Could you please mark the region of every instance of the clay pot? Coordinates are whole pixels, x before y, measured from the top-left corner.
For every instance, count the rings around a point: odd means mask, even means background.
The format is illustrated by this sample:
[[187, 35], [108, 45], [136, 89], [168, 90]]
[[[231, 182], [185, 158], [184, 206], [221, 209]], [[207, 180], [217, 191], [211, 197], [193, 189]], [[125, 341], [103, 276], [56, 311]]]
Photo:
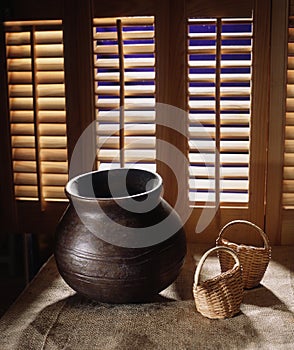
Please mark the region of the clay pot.
[[76, 177], [69, 181], [66, 187], [66, 193], [69, 199], [70, 203], [57, 228], [56, 237], [55, 256], [59, 272], [69, 286], [82, 295], [102, 302], [121, 303], [147, 301], [169, 285], [176, 279], [183, 264], [186, 252], [186, 243], [185, 236], [179, 216], [161, 196], [162, 184], [161, 177], [155, 173], [139, 169], [133, 169], [121, 168], [87, 173]]

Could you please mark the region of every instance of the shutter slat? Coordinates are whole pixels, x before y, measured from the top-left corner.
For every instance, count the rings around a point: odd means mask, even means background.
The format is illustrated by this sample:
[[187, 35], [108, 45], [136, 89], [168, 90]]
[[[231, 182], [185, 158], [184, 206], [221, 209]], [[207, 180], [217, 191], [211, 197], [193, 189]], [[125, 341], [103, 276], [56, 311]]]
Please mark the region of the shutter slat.
[[288, 179], [290, 180], [285, 180], [283, 184], [283, 189], [284, 193], [294, 193], [294, 179]]
[[[135, 162], [139, 161], [146, 162], [154, 162], [155, 160], [155, 150], [140, 150], [140, 152], [137, 151], [139, 150], [126, 150], [125, 153], [125, 161], [126, 163], [131, 162]], [[107, 162], [115, 159], [119, 161], [119, 150], [112, 150], [110, 149], [106, 150], [102, 149], [103, 150], [99, 150], [99, 157], [100, 161]]]
[[[250, 168], [246, 167], [236, 166], [238, 167], [221, 167], [220, 170], [221, 178], [229, 180], [229, 179], [233, 181], [235, 179], [247, 179], [249, 174], [249, 169]], [[214, 172], [211, 173], [212, 169], [208, 171], [205, 166], [200, 166], [194, 165], [190, 167], [190, 175], [191, 177], [204, 178], [206, 179], [211, 177], [214, 178]]]
[[8, 71], [12, 72], [13, 71], [31, 71], [32, 66], [31, 63], [31, 59], [29, 58], [19, 58], [17, 59], [7, 59], [7, 67]]
[[[245, 164], [248, 164], [249, 160], [249, 155], [247, 154], [221, 154], [220, 157], [220, 161], [221, 165], [230, 165], [232, 164], [237, 166], [241, 166]], [[198, 153], [190, 153], [189, 158], [190, 164], [193, 165], [199, 165], [203, 164], [204, 160], [203, 155]], [[215, 158], [211, 157], [211, 161], [209, 162], [205, 159], [206, 164], [209, 164], [213, 165], [214, 163], [214, 159]]]
[[290, 166], [285, 166], [284, 169], [284, 180], [294, 180], [294, 175], [293, 168]]
[[[125, 128], [125, 134], [126, 136], [133, 135], [138, 135], [145, 136], [149, 135], [151, 136], [155, 134], [155, 125], [153, 124], [132, 124], [134, 125], [130, 125]], [[113, 124], [100, 124], [97, 133], [99, 136], [106, 135], [106, 136], [111, 135], [115, 136], [115, 134], [118, 134], [119, 130], [119, 125]]]
[[65, 98], [61, 97], [39, 97], [38, 100], [38, 108], [41, 110], [64, 110], [65, 108]]
[[36, 173], [36, 162], [34, 161], [13, 161], [13, 164], [14, 172], [24, 173], [28, 172], [29, 173]]
[[32, 200], [36, 200], [38, 197], [38, 187], [36, 186], [22, 186], [16, 185], [15, 188], [15, 195], [17, 199], [23, 199], [27, 200], [31, 198]]
[[[61, 161], [65, 162], [67, 159], [67, 151], [64, 149], [42, 149], [40, 152], [40, 157], [42, 161]], [[16, 160], [35, 160], [35, 150], [32, 148], [13, 148], [12, 151], [13, 159]]]
[[[44, 45], [53, 44], [60, 44], [61, 48], [63, 49], [62, 42], [63, 42], [63, 38], [62, 31], [58, 30], [53, 31], [55, 30], [47, 31], [37, 31], [35, 34], [35, 39], [37, 44], [46, 44]], [[50, 45], [51, 48], [54, 45]]]
[[[250, 53], [251, 51], [251, 46], [235, 46], [231, 45], [233, 46], [222, 46], [222, 53], [225, 54], [243, 54]], [[215, 47], [213, 46], [189, 46], [188, 49], [188, 53], [191, 54], [215, 54]]]
[[283, 203], [284, 207], [291, 207], [292, 209], [293, 205], [293, 200], [294, 194], [292, 193], [288, 193], [284, 192], [282, 198]]
[[[153, 111], [144, 110], [138, 111], [132, 111], [126, 110], [125, 113], [125, 123], [133, 123], [138, 124], [143, 123], [152, 123], [152, 125], [155, 121], [155, 112]], [[99, 122], [104, 123], [118, 123], [118, 117], [119, 119], [118, 111], [113, 110], [115, 111], [108, 111], [104, 113], [102, 112], [99, 113]]]
[[[133, 26], [131, 25], [138, 26], [152, 26], [154, 23], [154, 19], [153, 17], [145, 16], [140, 17], [136, 16], [137, 17], [118, 17], [121, 21], [123, 26]], [[93, 21], [93, 25], [96, 26], [102, 27], [107, 26], [116, 26], [116, 22], [117, 18], [113, 18], [109, 17], [110, 18], [94, 18]]]
[[[243, 128], [226, 127], [228, 128], [222, 127], [221, 130], [221, 139], [234, 139], [241, 140], [243, 139], [248, 140], [249, 138], [249, 128], [241, 127]], [[189, 130], [189, 135], [191, 139], [195, 138], [196, 139], [207, 138], [208, 135], [203, 134], [203, 128], [201, 127], [190, 127]], [[208, 132], [209, 135], [213, 138], [215, 137], [214, 128], [212, 131]]]
[[62, 174], [67, 174], [67, 166], [68, 166], [67, 162], [58, 162], [54, 161], [54, 162], [53, 162], [46, 161], [42, 162], [42, 171], [43, 173]]
[[[237, 205], [243, 203], [245, 204], [248, 203], [248, 194], [246, 193], [220, 193], [220, 204], [224, 203], [228, 204], [228, 205], [232, 203], [232, 204]], [[195, 193], [191, 191], [189, 195], [190, 201], [192, 202], [203, 203], [203, 205], [208, 202], [212, 202], [212, 204], [215, 200], [213, 196], [212, 198], [212, 195], [205, 192], [203, 193], [199, 192]]]
[[44, 193], [45, 198], [49, 198], [50, 200], [59, 199], [66, 199], [66, 196], [64, 192], [64, 186], [45, 186], [43, 187]]
[[55, 110], [39, 111], [39, 120], [40, 122], [49, 123], [65, 123], [66, 121], [66, 114], [65, 109], [63, 110], [59, 110], [57, 111]]
[[[153, 98], [141, 98], [127, 99], [126, 97], [125, 102], [125, 109], [135, 109], [140, 108], [144, 109], [146, 108], [150, 109], [155, 107], [155, 99]], [[119, 108], [119, 106], [120, 102], [118, 98], [117, 99], [105, 98], [107, 99], [99, 98], [96, 104], [97, 109], [98, 108], [105, 108], [112, 109]]]
[[47, 57], [45, 58], [37, 58], [36, 61], [36, 67], [38, 71], [63, 71], [64, 63], [64, 61], [63, 57]]
[[[144, 57], [140, 57], [138, 58], [125, 58], [124, 64], [126, 69], [133, 68], [141, 68], [139, 67], [147, 68], [154, 67], [155, 63], [155, 62], [154, 58]], [[105, 68], [118, 69], [119, 67], [119, 60], [115, 58], [100, 58], [102, 59], [95, 60], [94, 65], [98, 68]]]
[[[144, 86], [127, 86], [125, 89], [125, 96], [138, 96], [138, 97], [144, 94], [144, 96], [149, 95], [154, 96], [155, 92], [155, 86], [153, 85], [146, 85]], [[95, 93], [99, 95], [114, 96], [119, 96], [119, 92], [120, 92], [119, 86], [104, 86], [102, 85], [97, 87]]]
[[55, 71], [45, 72], [41, 71], [36, 74], [36, 77], [38, 84], [53, 84], [51, 83], [59, 84], [64, 83], [64, 72], [62, 71]]
[[292, 153], [285, 153], [284, 156], [284, 165], [287, 166], [293, 166], [294, 168], [294, 154]]
[[30, 44], [30, 32], [10, 32], [6, 33], [6, 44], [7, 46], [14, 45], [19, 45]]
[[11, 84], [31, 84], [32, 82], [32, 73], [30, 72], [8, 72], [8, 83]]
[[14, 183], [17, 185], [37, 185], [37, 178], [36, 174], [26, 173], [15, 173], [14, 176]]
[[12, 155], [14, 160], [35, 160], [35, 150], [32, 148], [12, 148]]
[[[248, 187], [248, 180], [221, 180], [220, 182], [220, 186], [221, 190], [231, 190], [231, 191], [235, 190], [246, 191]], [[207, 179], [190, 179], [189, 182], [190, 188], [193, 190], [214, 190], [214, 181]]]
[[36, 45], [35, 49], [37, 57], [39, 58], [42, 57], [63, 57], [63, 45], [61, 44], [47, 45]]
[[19, 58], [30, 57], [31, 55], [31, 49], [30, 45], [20, 45], [16, 46], [7, 46], [6, 49], [6, 54], [7, 58]]

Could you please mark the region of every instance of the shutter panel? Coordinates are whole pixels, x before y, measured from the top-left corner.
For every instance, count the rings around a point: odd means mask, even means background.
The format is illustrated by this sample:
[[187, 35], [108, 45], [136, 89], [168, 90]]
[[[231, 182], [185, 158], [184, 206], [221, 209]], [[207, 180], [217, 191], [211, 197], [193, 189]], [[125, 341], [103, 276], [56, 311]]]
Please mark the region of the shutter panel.
[[155, 170], [155, 64], [154, 17], [124, 17], [122, 18], [106, 18], [94, 19], [94, 28], [93, 32], [94, 44], [94, 59], [95, 99], [97, 123], [97, 165], [100, 170], [114, 166], [123, 166], [133, 163], [138, 163], [143, 168]]
[[287, 82], [287, 92], [286, 111], [285, 134], [285, 142], [284, 165], [283, 192], [283, 206], [286, 208], [294, 208], [294, 17], [290, 17], [289, 20], [288, 53], [288, 59]]
[[252, 19], [248, 18], [229, 19], [191, 18], [188, 23], [188, 69], [189, 129], [190, 190], [189, 192], [191, 205], [202, 205], [206, 202], [210, 202], [224, 206], [238, 206], [247, 207], [249, 199], [249, 153], [251, 86], [252, 42]]
[[40, 201], [42, 204], [46, 201], [65, 201], [64, 186], [67, 180], [67, 147], [64, 79], [63, 44], [63, 37], [61, 25], [61, 21], [33, 21], [28, 22], [5, 22], [6, 40], [6, 49], [8, 80], [11, 137], [15, 193], [16, 199]]

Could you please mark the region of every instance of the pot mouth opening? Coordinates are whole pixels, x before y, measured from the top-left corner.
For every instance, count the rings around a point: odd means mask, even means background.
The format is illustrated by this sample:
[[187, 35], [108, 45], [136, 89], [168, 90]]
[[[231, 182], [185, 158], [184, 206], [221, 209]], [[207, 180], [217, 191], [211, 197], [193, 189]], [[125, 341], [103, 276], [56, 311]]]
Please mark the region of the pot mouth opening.
[[68, 196], [82, 199], [95, 200], [114, 200], [131, 198], [139, 200], [145, 198], [148, 194], [160, 192], [162, 185], [162, 179], [159, 174], [142, 169], [132, 168], [120, 168], [114, 169], [93, 171], [79, 175], [73, 178], [66, 184], [65, 191]]

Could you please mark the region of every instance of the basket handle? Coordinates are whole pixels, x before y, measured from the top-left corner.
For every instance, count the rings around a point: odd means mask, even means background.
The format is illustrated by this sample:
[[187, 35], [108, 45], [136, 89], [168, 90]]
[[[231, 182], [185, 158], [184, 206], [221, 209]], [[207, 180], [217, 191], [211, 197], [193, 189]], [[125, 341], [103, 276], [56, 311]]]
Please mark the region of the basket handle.
[[269, 241], [267, 236], [261, 228], [255, 224], [249, 221], [245, 220], [233, 220], [225, 225], [221, 230], [219, 234], [219, 236], [216, 241], [217, 244], [220, 244], [220, 241], [223, 234], [226, 229], [230, 226], [236, 224], [246, 224], [252, 227], [258, 231], [262, 238], [264, 242], [264, 247], [267, 249], [269, 249], [270, 245], [269, 246]]
[[219, 250], [225, 251], [231, 255], [234, 259], [236, 263], [237, 266], [240, 266], [240, 262], [238, 257], [236, 253], [230, 248], [222, 246], [218, 246], [210, 249], [202, 256], [197, 266], [194, 277], [194, 285], [197, 286], [199, 281], [200, 273], [203, 265], [208, 256], [215, 251], [221, 251]]

